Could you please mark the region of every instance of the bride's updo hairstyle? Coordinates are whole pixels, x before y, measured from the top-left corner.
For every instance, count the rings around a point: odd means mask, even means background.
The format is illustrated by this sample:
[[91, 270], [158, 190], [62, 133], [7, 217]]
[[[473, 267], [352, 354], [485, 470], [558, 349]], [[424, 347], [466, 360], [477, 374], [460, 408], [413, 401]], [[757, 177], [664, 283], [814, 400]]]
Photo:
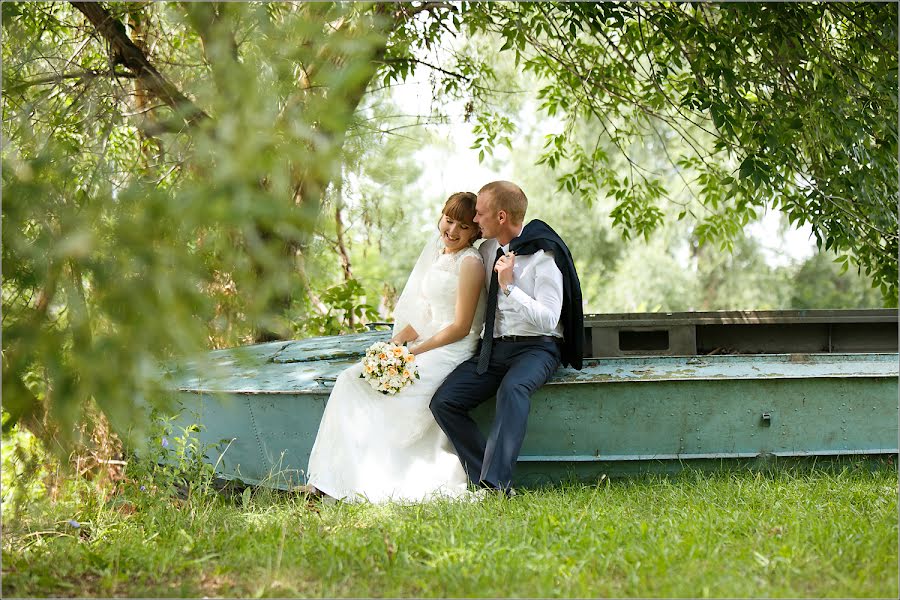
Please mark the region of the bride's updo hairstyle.
[[473, 220], [476, 213], [476, 194], [469, 192], [457, 192], [450, 196], [443, 207], [442, 214], [447, 216], [451, 219], [464, 223], [472, 227], [476, 230], [476, 234], [471, 240], [471, 242], [481, 238], [481, 232], [479, 227]]

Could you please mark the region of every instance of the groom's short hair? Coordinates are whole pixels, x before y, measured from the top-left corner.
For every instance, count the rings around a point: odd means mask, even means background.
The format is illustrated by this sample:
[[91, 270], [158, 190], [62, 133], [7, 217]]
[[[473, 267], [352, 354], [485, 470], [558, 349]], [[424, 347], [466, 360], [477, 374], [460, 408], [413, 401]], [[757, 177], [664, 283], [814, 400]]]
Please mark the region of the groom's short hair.
[[489, 198], [492, 209], [496, 211], [503, 210], [509, 215], [511, 221], [516, 224], [522, 223], [524, 219], [528, 203], [527, 197], [519, 186], [509, 181], [495, 181], [485, 185], [479, 190], [479, 194], [484, 194]]

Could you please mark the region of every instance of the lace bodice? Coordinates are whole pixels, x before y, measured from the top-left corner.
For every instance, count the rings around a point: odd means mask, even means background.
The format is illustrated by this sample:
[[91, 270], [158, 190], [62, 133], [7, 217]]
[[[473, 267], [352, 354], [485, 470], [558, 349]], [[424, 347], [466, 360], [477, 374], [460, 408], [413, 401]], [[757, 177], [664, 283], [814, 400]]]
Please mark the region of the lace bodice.
[[[482, 258], [477, 250], [471, 246], [452, 254], [439, 254], [437, 258], [426, 273], [422, 283], [421, 296], [426, 305], [427, 332], [421, 332], [430, 335], [448, 325], [454, 321], [460, 268], [464, 259], [470, 257], [482, 262]], [[484, 293], [482, 293], [478, 304], [470, 333], [477, 339], [483, 322], [484, 304]]]

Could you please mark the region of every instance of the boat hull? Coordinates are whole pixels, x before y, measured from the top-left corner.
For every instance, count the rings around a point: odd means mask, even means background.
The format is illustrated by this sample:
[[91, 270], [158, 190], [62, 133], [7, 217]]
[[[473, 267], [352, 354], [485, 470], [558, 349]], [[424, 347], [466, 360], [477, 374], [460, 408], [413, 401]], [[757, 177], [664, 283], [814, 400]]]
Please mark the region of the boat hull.
[[[704, 468], [725, 463], [742, 466], [853, 456], [896, 456], [898, 449], [898, 357], [896, 353], [796, 354], [766, 355], [612, 357], [588, 360], [582, 372], [563, 368], [533, 396], [528, 428], [513, 483], [526, 486], [571, 479], [596, 480], [602, 477], [649, 471], [674, 472], [688, 465]], [[200, 443], [216, 447], [207, 454], [219, 477], [284, 489], [305, 482], [305, 469], [334, 376], [356, 359], [350, 354], [314, 362], [282, 360], [286, 347], [261, 347], [244, 368], [230, 374], [228, 380], [180, 386], [177, 398], [182, 409], [175, 425], [201, 424]], [[472, 413], [482, 430], [487, 431], [494, 414], [491, 400]], [[359, 344], [379, 335], [360, 336]]]

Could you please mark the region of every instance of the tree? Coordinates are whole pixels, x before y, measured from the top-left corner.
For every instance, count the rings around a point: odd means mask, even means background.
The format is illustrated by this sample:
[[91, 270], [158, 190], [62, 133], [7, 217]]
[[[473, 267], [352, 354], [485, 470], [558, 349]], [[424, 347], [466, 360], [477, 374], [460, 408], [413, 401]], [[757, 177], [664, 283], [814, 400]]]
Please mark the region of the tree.
[[[698, 203], [696, 235], [703, 241], [720, 241], [726, 246], [761, 207], [780, 206], [796, 223], [809, 222], [824, 246], [839, 251], [872, 276], [888, 298], [896, 298], [897, 263], [896, 204], [896, 5], [871, 4], [696, 5], [604, 3], [3, 3], [4, 122], [3, 181], [3, 363], [4, 431], [18, 422], [68, 427], [84, 405], [96, 400], [119, 432], [133, 423], [137, 398], [155, 399], [158, 361], [199, 350], [209, 338], [231, 342], [249, 330], [257, 341], [290, 335], [287, 312], [311, 292], [305, 267], [324, 201], [340, 185], [347, 137], [364, 125], [359, 111], [367, 92], [401, 81], [420, 67], [436, 76], [436, 97], [466, 100], [486, 151], [507, 139], [513, 125], [493, 106], [498, 80], [491, 65], [497, 50], [454, 51], [447, 39], [483, 31], [503, 39], [500, 49], [541, 80], [542, 112], [564, 120], [539, 161], [557, 171], [560, 186], [590, 202], [602, 191], [617, 199], [611, 216], [627, 235], [648, 234], [661, 222], [667, 190], [653, 170], [666, 162], [699, 186]], [[668, 149], [661, 122], [692, 149], [684, 155], [660, 157], [652, 166], [636, 164], [628, 147], [656, 138], [664, 156]], [[573, 139], [576, 117], [590, 117], [604, 130], [592, 143]]]
[[119, 433], [134, 425], [136, 402], [160, 400], [156, 363], [203, 349], [208, 337], [247, 329], [289, 335], [281, 310], [303, 292], [304, 246], [309, 243], [325, 193], [340, 171], [340, 155], [356, 111], [376, 72], [399, 78], [408, 67], [391, 59], [436, 35], [434, 14], [446, 14], [453, 7], [441, 4], [204, 4], [3, 3], [5, 79], [3, 181], [4, 432], [22, 421], [47, 439], [57, 428], [64, 440], [84, 406], [96, 400]]
[[[631, 159], [635, 144], [661, 143], [661, 158], [688, 180], [698, 182], [700, 210], [686, 209], [681, 218], [693, 217], [700, 242], [718, 242], [728, 250], [744, 225], [769, 206], [785, 212], [794, 225], [810, 224], [821, 248], [833, 250], [872, 277], [891, 306], [897, 303], [897, 5], [876, 3], [691, 3], [500, 3], [469, 13], [469, 29], [494, 31], [505, 40], [502, 48], [514, 52], [523, 69], [535, 73], [547, 82], [540, 90], [545, 113], [566, 119], [558, 133], [548, 136], [543, 160], [554, 167], [568, 159], [571, 166], [558, 174], [559, 185], [589, 201], [603, 190], [619, 201], [611, 215], [627, 234], [645, 234], [658, 226], [664, 216], [658, 204], [672, 192], [660, 179], [658, 169]], [[600, 122], [604, 132], [588, 144], [572, 143], [579, 115]], [[666, 133], [673, 132], [687, 144], [688, 153], [668, 155]], [[615, 169], [613, 160], [621, 155], [628, 159], [627, 169]], [[615, 157], [605, 150], [604, 140], [619, 148]]]
[[798, 268], [792, 282], [790, 307], [798, 309], [853, 308], [869, 308], [878, 305], [879, 295], [866, 278], [858, 278], [853, 273], [842, 270], [833, 252], [819, 252], [808, 259]]

